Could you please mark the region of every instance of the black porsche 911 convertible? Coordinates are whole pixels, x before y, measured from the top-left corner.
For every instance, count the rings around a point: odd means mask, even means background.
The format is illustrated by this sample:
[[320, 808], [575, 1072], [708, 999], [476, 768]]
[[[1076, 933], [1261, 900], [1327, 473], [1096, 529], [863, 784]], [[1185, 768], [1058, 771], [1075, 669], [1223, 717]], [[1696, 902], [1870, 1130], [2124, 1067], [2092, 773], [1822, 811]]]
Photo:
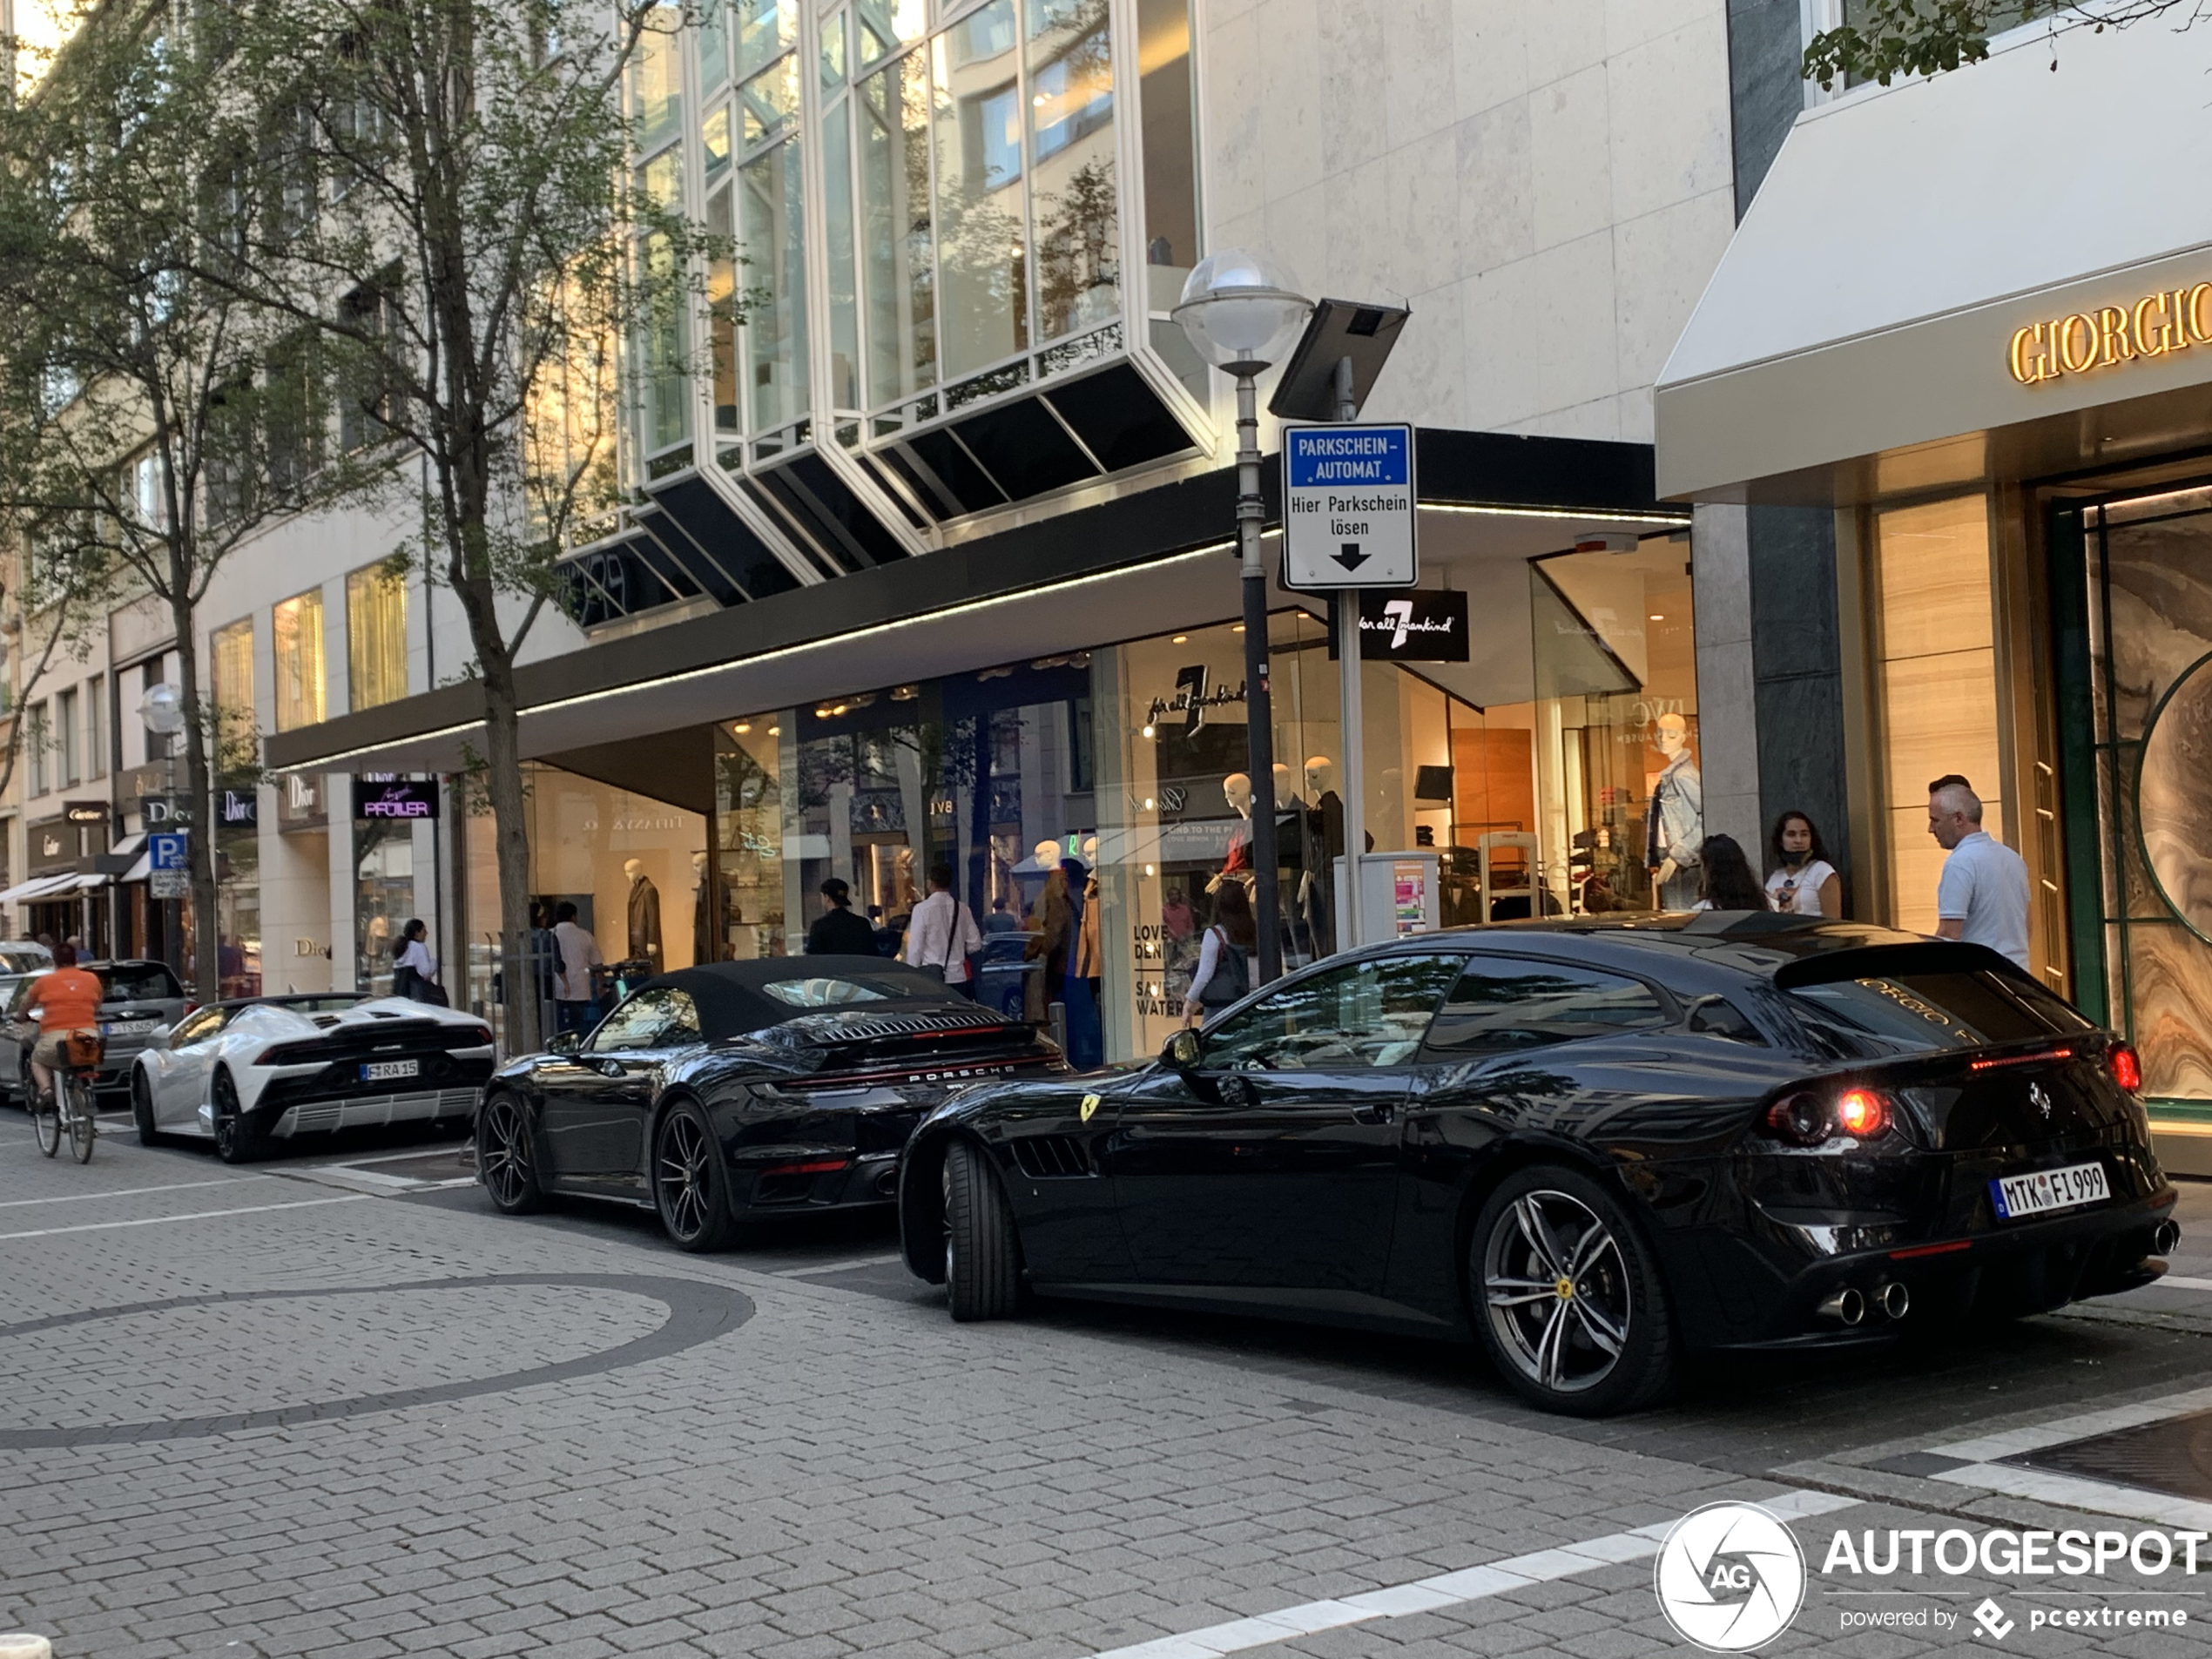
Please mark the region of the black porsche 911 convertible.
[[587, 1035], [557, 1038], [552, 1051], [516, 1060], [489, 1079], [476, 1119], [478, 1174], [496, 1207], [510, 1215], [536, 1209], [549, 1194], [573, 1194], [655, 1208], [670, 1238], [685, 1251], [707, 1251], [729, 1244], [744, 1220], [893, 1203], [899, 1152], [920, 1119], [961, 1084], [1007, 1075], [1042, 1076], [1066, 1069], [1058, 1049], [1024, 1024], [985, 1010], [949, 991], [941, 979], [879, 958], [810, 956], [705, 966], [663, 974], [637, 988]]
[[1330, 960], [1261, 990], [1130, 1072], [1007, 1080], [964, 1091], [923, 1120], [901, 1163], [901, 1246], [913, 1272], [944, 1283], [955, 1319], [1009, 1315], [1026, 1291], [1239, 1311], [1479, 1341], [1511, 1386], [1541, 1407], [1587, 1415], [1629, 1409], [1657, 1397], [1683, 1350], [1817, 1347], [1894, 1338], [1905, 1324], [2041, 1311], [2156, 1278], [2176, 1238], [2174, 1191], [2153, 1158], [2134, 1051], [1992, 951], [1842, 923], [1745, 913], [1518, 925], [1440, 933]]

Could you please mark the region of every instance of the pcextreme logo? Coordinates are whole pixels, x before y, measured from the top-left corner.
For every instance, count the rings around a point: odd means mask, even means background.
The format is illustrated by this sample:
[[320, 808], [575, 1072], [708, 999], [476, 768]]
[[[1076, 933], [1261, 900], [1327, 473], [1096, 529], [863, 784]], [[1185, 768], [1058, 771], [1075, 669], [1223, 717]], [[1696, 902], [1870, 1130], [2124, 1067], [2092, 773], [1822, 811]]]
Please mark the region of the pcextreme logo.
[[1753, 1504], [1719, 1501], [1690, 1512], [1669, 1531], [1658, 1554], [1654, 1589], [1663, 1614], [1678, 1635], [1702, 1649], [1721, 1653], [1746, 1652], [1764, 1645], [1789, 1628], [1803, 1603], [1806, 1570], [1802, 1551], [1789, 1527], [1771, 1513]]

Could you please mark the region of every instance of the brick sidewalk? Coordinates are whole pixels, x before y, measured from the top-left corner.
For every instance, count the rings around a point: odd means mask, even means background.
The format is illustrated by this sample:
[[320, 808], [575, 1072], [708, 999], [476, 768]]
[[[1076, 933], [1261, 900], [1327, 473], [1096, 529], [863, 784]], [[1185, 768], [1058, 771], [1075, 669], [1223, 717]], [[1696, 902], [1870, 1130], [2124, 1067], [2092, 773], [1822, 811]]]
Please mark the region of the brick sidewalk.
[[[704, 1258], [384, 1198], [307, 1205], [328, 1190], [282, 1181], [0, 1211], [0, 1232], [253, 1204], [254, 1213], [11, 1240], [0, 1289], [0, 1368], [34, 1385], [9, 1424], [73, 1430], [187, 1421], [185, 1435], [0, 1449], [0, 1626], [49, 1632], [64, 1659], [199, 1655], [741, 1655], [772, 1659], [953, 1659], [982, 1654], [1069, 1659], [1673, 1520], [1702, 1501], [1780, 1490], [1697, 1466], [1408, 1402], [1269, 1378], [1222, 1361], [1043, 1323], [955, 1327], [941, 1311], [746, 1271], [742, 1256]], [[1273, 1645], [1322, 1659], [1392, 1652], [1683, 1651], [1657, 1615], [1648, 1561], [1607, 1567], [1438, 1611], [1370, 1621]], [[679, 1346], [597, 1371], [590, 1357], [664, 1327], [669, 1305], [645, 1290], [547, 1285], [569, 1275], [680, 1281], [694, 1288]], [[106, 1143], [93, 1170], [111, 1189], [212, 1177], [218, 1166]], [[82, 1171], [56, 1164], [24, 1175], [24, 1147], [0, 1131], [6, 1198], [67, 1191]], [[194, 1305], [20, 1330], [57, 1315], [182, 1298]], [[1915, 1650], [1908, 1637], [1856, 1635], [1840, 1650], [1882, 1656]], [[1840, 1517], [1851, 1527], [1912, 1525], [1905, 1510], [1864, 1506]], [[1776, 1651], [1825, 1648], [1807, 1615]], [[469, 1287], [361, 1292], [451, 1278]], [[424, 1387], [422, 1403], [377, 1403]]]

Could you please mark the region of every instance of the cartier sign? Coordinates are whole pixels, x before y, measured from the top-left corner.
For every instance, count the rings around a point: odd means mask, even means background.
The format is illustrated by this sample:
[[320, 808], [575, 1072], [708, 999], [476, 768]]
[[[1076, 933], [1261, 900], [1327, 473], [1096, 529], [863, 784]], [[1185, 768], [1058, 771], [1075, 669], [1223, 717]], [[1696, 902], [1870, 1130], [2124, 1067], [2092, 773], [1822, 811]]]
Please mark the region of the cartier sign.
[[2126, 306], [2105, 307], [2023, 327], [2013, 334], [2006, 355], [2010, 374], [2019, 383], [2030, 385], [2212, 344], [2212, 281], [2199, 284], [2148, 293]]

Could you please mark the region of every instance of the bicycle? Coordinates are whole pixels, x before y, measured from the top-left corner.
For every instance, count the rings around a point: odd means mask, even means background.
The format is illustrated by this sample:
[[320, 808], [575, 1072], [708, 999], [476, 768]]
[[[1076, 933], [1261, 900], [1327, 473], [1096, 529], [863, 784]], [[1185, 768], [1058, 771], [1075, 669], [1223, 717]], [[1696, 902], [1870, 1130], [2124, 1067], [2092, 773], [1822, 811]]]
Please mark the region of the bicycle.
[[51, 1098], [41, 1098], [33, 1104], [35, 1136], [44, 1157], [55, 1157], [65, 1133], [76, 1162], [88, 1163], [98, 1136], [94, 1086], [104, 1046], [99, 1037], [73, 1033], [64, 1041], [61, 1063], [53, 1069], [54, 1086]]

